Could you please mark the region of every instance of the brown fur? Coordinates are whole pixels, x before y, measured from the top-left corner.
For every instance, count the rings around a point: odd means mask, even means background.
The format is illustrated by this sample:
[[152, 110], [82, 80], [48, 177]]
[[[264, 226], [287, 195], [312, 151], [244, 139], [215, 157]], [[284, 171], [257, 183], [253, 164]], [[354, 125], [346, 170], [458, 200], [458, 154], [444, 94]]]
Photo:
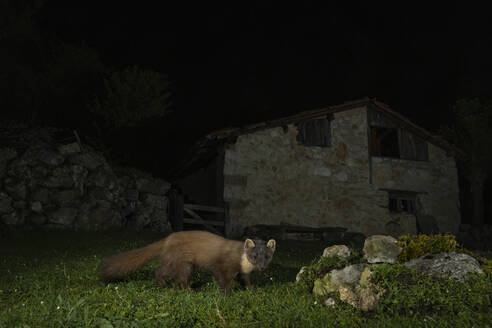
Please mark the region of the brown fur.
[[275, 240], [270, 240], [267, 244], [263, 241], [248, 239], [244, 242], [232, 240], [204, 231], [185, 231], [174, 233], [159, 241], [145, 247], [118, 254], [103, 260], [98, 269], [100, 280], [107, 282], [120, 279], [136, 271], [146, 263], [155, 258], [159, 257], [160, 263], [155, 272], [156, 281], [162, 288], [166, 286], [166, 278], [173, 278], [184, 288], [189, 288], [188, 282], [195, 266], [213, 273], [220, 287], [226, 291], [230, 290], [232, 280], [240, 272], [249, 288], [249, 273], [254, 269], [265, 269], [272, 257], [275, 249]]

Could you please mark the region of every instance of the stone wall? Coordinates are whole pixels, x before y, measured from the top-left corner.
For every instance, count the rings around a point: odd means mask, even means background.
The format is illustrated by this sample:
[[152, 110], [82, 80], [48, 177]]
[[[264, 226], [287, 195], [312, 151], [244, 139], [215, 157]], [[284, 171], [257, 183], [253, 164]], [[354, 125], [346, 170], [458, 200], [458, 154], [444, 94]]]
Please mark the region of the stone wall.
[[436, 218], [440, 232], [446, 232], [457, 233], [461, 221], [459, 209], [460, 203], [457, 170], [454, 160], [446, 155], [444, 150], [429, 143], [429, 161], [411, 161], [398, 159], [374, 157], [372, 158], [373, 180], [374, 185], [378, 188], [398, 189], [422, 192], [418, 195], [419, 211], [423, 214], [431, 215]]
[[171, 184], [134, 169], [117, 168], [109, 165], [104, 156], [84, 144], [81, 150], [78, 143], [60, 144], [53, 139], [56, 129], [45, 129], [2, 131], [2, 142], [0, 148], [0, 221], [12, 230], [25, 229], [60, 229], [83, 230], [101, 230], [113, 228], [129, 227], [141, 229], [169, 230], [167, 212], [168, 200], [166, 194]]
[[[277, 127], [239, 136], [235, 144], [228, 145], [225, 151], [224, 168], [224, 200], [229, 202], [233, 234], [240, 234], [244, 227], [259, 224], [276, 224], [285, 223], [310, 226], [346, 226], [350, 231], [371, 234], [386, 234], [389, 222], [398, 221], [404, 231], [416, 232], [415, 218], [412, 214], [397, 219], [388, 210], [388, 194], [378, 188], [390, 186], [395, 189], [416, 188], [419, 192], [423, 186], [429, 194], [423, 198], [423, 205], [426, 213], [438, 217], [445, 230], [456, 231], [459, 214], [455, 203], [451, 208], [450, 203], [458, 199], [457, 180], [453, 159], [445, 157], [441, 150], [430, 145], [430, 163], [398, 160], [391, 161], [391, 166], [384, 159], [372, 158], [373, 183], [370, 183], [367, 116], [366, 107], [336, 113], [331, 124], [332, 142], [330, 147], [309, 147], [301, 145], [296, 141], [297, 129], [293, 124], [284, 129]], [[411, 179], [411, 185], [405, 185], [407, 179]], [[394, 179], [398, 171], [400, 179]], [[447, 217], [453, 222], [448, 224]], [[407, 177], [401, 172], [408, 172]]]

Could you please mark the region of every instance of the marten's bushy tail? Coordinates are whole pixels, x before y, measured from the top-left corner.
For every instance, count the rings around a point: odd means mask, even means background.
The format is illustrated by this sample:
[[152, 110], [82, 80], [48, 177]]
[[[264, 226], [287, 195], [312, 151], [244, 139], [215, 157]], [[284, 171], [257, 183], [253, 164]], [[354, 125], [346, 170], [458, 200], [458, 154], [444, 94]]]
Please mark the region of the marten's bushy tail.
[[163, 241], [159, 241], [142, 248], [137, 249], [117, 254], [107, 258], [102, 261], [98, 268], [98, 273], [99, 277], [102, 281], [107, 282], [121, 279], [129, 274], [134, 272], [141, 268], [146, 263], [160, 255], [163, 248]]

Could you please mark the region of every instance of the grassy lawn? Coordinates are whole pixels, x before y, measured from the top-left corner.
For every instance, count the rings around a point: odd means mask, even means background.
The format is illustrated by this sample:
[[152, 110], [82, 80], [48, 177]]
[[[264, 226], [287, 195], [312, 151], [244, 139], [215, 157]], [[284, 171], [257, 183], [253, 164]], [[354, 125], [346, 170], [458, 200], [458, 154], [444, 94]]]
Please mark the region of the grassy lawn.
[[322, 306], [322, 300], [295, 284], [295, 277], [301, 266], [313, 263], [327, 245], [319, 242], [278, 242], [276, 253], [267, 274], [253, 273], [252, 282], [258, 287], [254, 290], [245, 290], [236, 282], [232, 296], [224, 296], [211, 275], [197, 271], [192, 280], [193, 292], [181, 290], [176, 287], [165, 289], [157, 288], [153, 272], [154, 262], [126, 281], [106, 285], [97, 280], [95, 271], [102, 257], [121, 251], [143, 246], [162, 237], [155, 233], [115, 232], [109, 233], [34, 233], [12, 236], [0, 241], [0, 327], [359, 327], [492, 327], [491, 284], [490, 277], [483, 278], [468, 288], [470, 295], [463, 295], [463, 302], [470, 302], [475, 292], [486, 293], [485, 297], [480, 297], [480, 307], [472, 304], [442, 311], [414, 314], [401, 310], [389, 300], [378, 310], [372, 313], [364, 313], [340, 302], [329, 308]]

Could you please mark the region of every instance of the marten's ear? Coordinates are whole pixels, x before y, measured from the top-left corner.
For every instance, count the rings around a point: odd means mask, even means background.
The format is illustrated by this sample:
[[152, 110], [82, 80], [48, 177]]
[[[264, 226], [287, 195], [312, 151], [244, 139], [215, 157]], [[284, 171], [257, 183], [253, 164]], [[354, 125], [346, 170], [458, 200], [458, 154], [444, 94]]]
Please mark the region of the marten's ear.
[[244, 249], [248, 249], [256, 247], [255, 246], [255, 244], [253, 240], [251, 239], [246, 239], [244, 243]]
[[271, 248], [272, 251], [275, 251], [276, 245], [276, 241], [274, 239], [270, 239], [267, 243], [267, 247], [270, 248]]

